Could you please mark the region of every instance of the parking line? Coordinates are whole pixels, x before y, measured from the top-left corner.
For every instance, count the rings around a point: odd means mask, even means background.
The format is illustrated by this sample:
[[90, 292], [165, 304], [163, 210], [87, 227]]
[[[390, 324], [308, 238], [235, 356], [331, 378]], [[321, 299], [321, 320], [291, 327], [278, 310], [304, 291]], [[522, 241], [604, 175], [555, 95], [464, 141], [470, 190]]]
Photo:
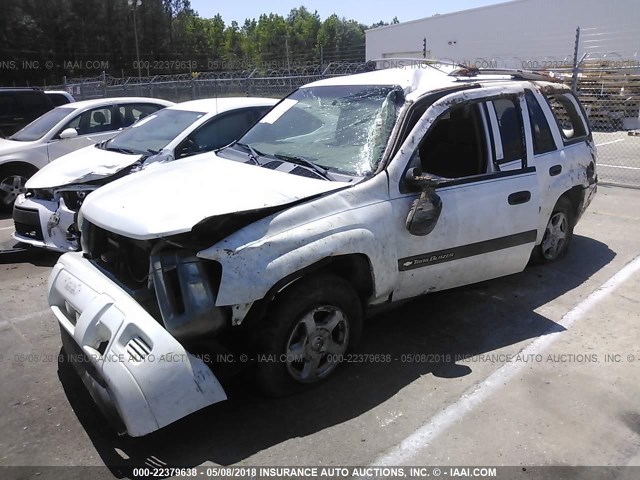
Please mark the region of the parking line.
[[621, 166], [617, 165], [601, 164], [599, 162], [598, 166], [614, 168], [626, 169], [635, 170], [640, 170], [640, 167], [635, 167]]
[[8, 226], [10, 227], [2, 227], [1, 226], [0, 231], [12, 229], [15, 227], [11, 226]]
[[619, 139], [615, 140], [599, 144], [596, 144], [596, 147], [598, 147], [602, 146], [619, 142], [626, 140], [624, 139]]
[[[502, 387], [526, 366], [526, 362], [511, 362], [506, 363], [482, 382], [465, 392], [459, 400], [432, 417], [428, 423], [424, 424], [397, 445], [380, 456], [373, 462], [371, 466], [382, 466], [406, 464], [415, 459], [416, 455], [431, 443], [441, 434], [457, 421], [489, 397], [495, 391]], [[558, 323], [566, 329], [582, 318], [596, 305], [606, 298], [619, 286], [640, 269], [640, 256], [637, 256], [587, 297], [572, 308]], [[526, 355], [535, 355], [542, 352], [554, 343], [559, 337], [562, 332], [555, 331], [557, 327], [553, 328], [546, 333], [539, 337], [519, 353]]]

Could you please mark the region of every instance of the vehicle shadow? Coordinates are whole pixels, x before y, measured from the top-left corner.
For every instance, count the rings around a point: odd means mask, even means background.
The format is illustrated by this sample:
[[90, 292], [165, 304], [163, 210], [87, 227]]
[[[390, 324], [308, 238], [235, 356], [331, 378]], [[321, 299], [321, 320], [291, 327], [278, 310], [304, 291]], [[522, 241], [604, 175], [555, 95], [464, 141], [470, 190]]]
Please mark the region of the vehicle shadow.
[[[478, 355], [564, 329], [556, 323], [534, 311], [538, 308], [577, 287], [610, 262], [616, 255], [607, 245], [592, 239], [575, 235], [570, 255], [553, 265], [529, 267], [520, 274], [421, 297], [368, 319], [358, 353], [389, 354], [391, 362], [361, 362], [345, 364], [327, 382], [307, 392], [283, 399], [268, 399], [259, 395], [249, 378], [240, 378], [226, 385], [230, 400], [202, 410], [157, 432], [142, 438], [118, 437], [106, 424], [77, 376], [60, 364], [59, 375], [70, 404], [104, 462], [118, 478], [131, 477], [131, 468], [138, 466], [196, 466], [208, 461], [223, 465], [233, 464], [289, 439], [306, 436], [357, 417], [384, 402], [418, 378], [429, 374], [444, 378], [454, 378], [470, 373], [474, 363], [456, 364], [455, 359]], [[438, 354], [452, 361], [401, 361], [414, 354]]]

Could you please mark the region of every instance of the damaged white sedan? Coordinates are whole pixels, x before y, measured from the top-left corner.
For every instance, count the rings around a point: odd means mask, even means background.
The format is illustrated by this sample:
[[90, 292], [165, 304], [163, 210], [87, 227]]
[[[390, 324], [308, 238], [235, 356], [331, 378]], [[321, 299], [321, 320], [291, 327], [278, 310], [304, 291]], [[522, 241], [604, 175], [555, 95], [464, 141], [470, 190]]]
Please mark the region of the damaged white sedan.
[[586, 116], [570, 89], [547, 78], [517, 71], [486, 72], [423, 65], [323, 80], [304, 86], [282, 101], [235, 144], [216, 152], [166, 164], [117, 181], [91, 194], [80, 211], [82, 252], [62, 255], [49, 280], [49, 303], [60, 324], [64, 345], [97, 403], [128, 435], [143, 436], [226, 396], [214, 373], [222, 371], [215, 352], [241, 353], [253, 361], [259, 384], [266, 393], [282, 396], [326, 379], [359, 340], [366, 308], [522, 271], [532, 256], [541, 263], [556, 260], [568, 250], [574, 226], [596, 193], [595, 149]]
[[87, 195], [101, 186], [133, 172], [141, 170], [151, 165], [182, 158], [223, 147], [237, 139], [262, 117], [278, 101], [270, 98], [227, 97], [190, 101], [181, 103], [149, 115], [113, 138], [68, 154], [38, 171], [26, 183], [27, 192], [18, 196], [13, 213], [15, 228], [14, 239], [24, 244], [60, 252], [77, 251], [79, 247], [76, 220], [77, 214]]

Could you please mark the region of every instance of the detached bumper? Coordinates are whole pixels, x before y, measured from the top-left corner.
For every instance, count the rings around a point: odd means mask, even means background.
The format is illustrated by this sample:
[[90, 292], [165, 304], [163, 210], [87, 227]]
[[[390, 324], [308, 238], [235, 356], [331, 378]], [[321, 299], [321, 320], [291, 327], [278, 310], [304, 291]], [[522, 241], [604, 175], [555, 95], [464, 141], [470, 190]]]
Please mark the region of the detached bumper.
[[83, 381], [102, 411], [131, 436], [144, 436], [204, 407], [226, 399], [226, 394], [211, 370], [199, 359], [187, 352], [180, 343], [123, 290], [109, 279], [80, 253], [69, 253], [60, 257], [51, 274], [49, 281], [49, 303], [59, 322], [66, 352], [74, 357]]

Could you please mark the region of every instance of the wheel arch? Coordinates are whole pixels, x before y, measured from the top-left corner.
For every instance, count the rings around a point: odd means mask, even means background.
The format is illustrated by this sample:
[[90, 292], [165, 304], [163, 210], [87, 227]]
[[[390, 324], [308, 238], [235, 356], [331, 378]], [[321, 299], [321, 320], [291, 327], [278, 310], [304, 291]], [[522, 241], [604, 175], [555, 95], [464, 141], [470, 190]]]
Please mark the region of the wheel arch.
[[39, 168], [32, 164], [28, 162], [20, 160], [9, 160], [11, 161], [4, 162], [0, 164], [0, 172], [5, 172], [3, 171], [19, 168], [23, 168], [27, 169], [31, 171], [31, 175], [35, 174], [39, 169]]
[[574, 219], [578, 217], [579, 207], [583, 200], [585, 193], [584, 187], [577, 185], [564, 192], [557, 200], [556, 205], [563, 197], [569, 200], [571, 204], [573, 209]]
[[249, 325], [253, 325], [263, 319], [266, 315], [270, 306], [277, 297], [301, 280], [312, 275], [319, 275], [325, 273], [333, 274], [347, 281], [355, 290], [364, 309], [369, 298], [375, 293], [375, 279], [372, 264], [367, 254], [357, 253], [346, 254], [326, 257], [292, 273], [288, 274], [273, 285], [263, 298], [254, 302], [242, 323]]

